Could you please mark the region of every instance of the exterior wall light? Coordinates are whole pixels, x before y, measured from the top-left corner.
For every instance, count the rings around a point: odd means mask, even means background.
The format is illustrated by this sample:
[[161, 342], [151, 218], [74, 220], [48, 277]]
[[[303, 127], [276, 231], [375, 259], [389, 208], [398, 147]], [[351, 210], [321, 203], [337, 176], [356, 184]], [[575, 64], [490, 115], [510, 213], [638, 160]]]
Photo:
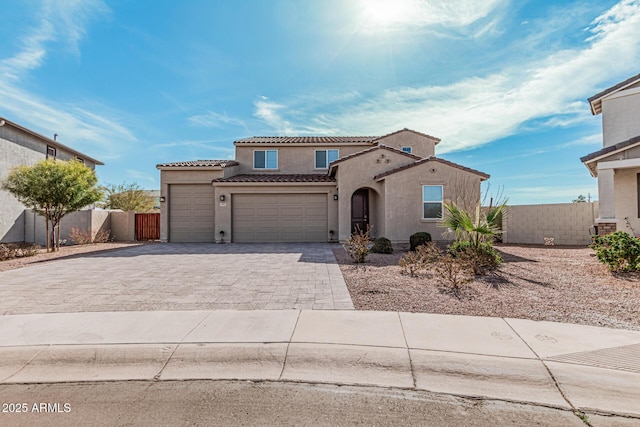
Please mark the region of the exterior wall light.
[[219, 243], [221, 244], [226, 242], [224, 242], [224, 237], [225, 233], [222, 229], [219, 233], [220, 235], [220, 239]]
[[160, 202], [164, 202], [166, 201], [166, 197], [165, 196], [161, 196], [159, 199]]
[[219, 200], [223, 202], [225, 201], [226, 197], [225, 195], [220, 195], [219, 198]]
[[336, 201], [338, 200], [338, 195], [336, 194], [333, 195], [333, 200], [337, 200]]

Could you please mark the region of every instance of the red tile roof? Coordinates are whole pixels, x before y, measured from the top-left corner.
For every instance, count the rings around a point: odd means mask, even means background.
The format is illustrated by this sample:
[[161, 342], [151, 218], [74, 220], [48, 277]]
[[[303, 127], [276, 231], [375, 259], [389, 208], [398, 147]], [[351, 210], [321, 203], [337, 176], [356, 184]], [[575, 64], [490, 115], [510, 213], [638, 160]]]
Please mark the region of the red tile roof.
[[163, 163], [156, 166], [157, 168], [162, 167], [220, 167], [222, 168], [230, 166], [234, 166], [240, 164], [233, 160], [196, 160], [194, 161], [187, 161], [168, 163]]
[[433, 157], [424, 158], [417, 161], [408, 165], [403, 166], [380, 174], [374, 177], [374, 180], [378, 181], [390, 175], [433, 161], [443, 164], [465, 171], [478, 175], [484, 179], [489, 179], [490, 175], [487, 174], [474, 169], [468, 168], [450, 161], [432, 156]]
[[242, 174], [224, 178], [213, 179], [212, 182], [236, 182], [241, 183], [245, 182], [268, 183], [305, 183], [326, 182], [328, 183], [335, 182], [335, 178], [329, 176], [325, 174]]
[[292, 136], [269, 136], [263, 137], [255, 136], [253, 137], [247, 138], [235, 141], [234, 144], [272, 144], [276, 143], [281, 144], [342, 144], [351, 143], [370, 144], [379, 137], [373, 136]]

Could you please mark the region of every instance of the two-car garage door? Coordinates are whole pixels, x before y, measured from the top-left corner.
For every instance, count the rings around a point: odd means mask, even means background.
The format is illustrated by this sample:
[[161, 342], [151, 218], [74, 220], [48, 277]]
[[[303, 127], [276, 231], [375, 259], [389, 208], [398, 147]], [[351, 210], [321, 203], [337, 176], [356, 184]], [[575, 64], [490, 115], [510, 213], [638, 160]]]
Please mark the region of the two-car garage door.
[[233, 194], [232, 202], [233, 242], [326, 242], [328, 238], [327, 221], [327, 194]]

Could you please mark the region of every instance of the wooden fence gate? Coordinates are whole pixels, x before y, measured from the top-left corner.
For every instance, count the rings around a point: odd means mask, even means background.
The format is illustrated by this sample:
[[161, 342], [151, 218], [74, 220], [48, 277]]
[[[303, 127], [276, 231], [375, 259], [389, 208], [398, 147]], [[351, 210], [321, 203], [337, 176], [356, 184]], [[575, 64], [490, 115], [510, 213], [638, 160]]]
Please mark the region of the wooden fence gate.
[[154, 240], [160, 240], [160, 213], [135, 213], [135, 227], [136, 239], [137, 241]]

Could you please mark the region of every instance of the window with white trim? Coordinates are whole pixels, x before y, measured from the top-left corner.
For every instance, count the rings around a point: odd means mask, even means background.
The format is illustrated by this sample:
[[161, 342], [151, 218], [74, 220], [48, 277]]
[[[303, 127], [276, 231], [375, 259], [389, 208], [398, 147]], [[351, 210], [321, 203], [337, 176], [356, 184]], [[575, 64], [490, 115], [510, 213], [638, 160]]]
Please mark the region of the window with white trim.
[[278, 169], [278, 150], [255, 150], [254, 153], [254, 169]]
[[403, 152], [411, 154], [412, 152], [412, 147], [410, 146], [405, 146], [401, 147], [401, 149]]
[[336, 149], [329, 150], [315, 150], [315, 169], [327, 169], [329, 164], [339, 158], [339, 151]]
[[443, 215], [443, 185], [422, 185], [423, 213], [423, 219], [441, 219]]

